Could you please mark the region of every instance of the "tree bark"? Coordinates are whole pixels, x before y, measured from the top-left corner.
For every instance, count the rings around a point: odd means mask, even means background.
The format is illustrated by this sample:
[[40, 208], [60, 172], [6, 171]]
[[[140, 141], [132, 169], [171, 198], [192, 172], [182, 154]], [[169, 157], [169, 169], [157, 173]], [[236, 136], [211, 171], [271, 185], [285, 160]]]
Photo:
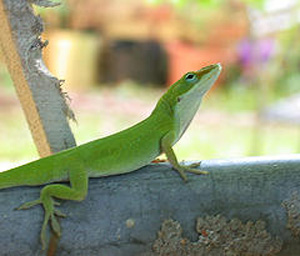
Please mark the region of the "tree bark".
[[[68, 216], [61, 221], [62, 227], [62, 236], [58, 249], [58, 255], [103, 255], [107, 256], [146, 255], [167, 255], [163, 253], [158, 253], [165, 245], [160, 244], [161, 248], [157, 248], [157, 237], [162, 223], [166, 220], [172, 219], [179, 222], [183, 230], [181, 241], [188, 241], [201, 244], [195, 225], [196, 219], [201, 216], [204, 221], [220, 215], [227, 219], [228, 223], [234, 219], [238, 219], [246, 228], [247, 232], [254, 233], [253, 237], [261, 237], [266, 239], [265, 243], [258, 255], [299, 255], [300, 247], [299, 239], [300, 229], [300, 154], [283, 158], [269, 158], [257, 157], [241, 159], [215, 160], [202, 161], [201, 169], [211, 172], [206, 176], [188, 175], [189, 183], [184, 183], [175, 171], [171, 170], [169, 164], [153, 164], [131, 174], [95, 179], [90, 180], [89, 192], [86, 200], [80, 203], [70, 201], [64, 202], [60, 208]], [[39, 235], [43, 216], [42, 207], [36, 207], [27, 211], [12, 211], [15, 207], [24, 202], [36, 199], [39, 195], [40, 188], [21, 187], [8, 189], [1, 191], [0, 204], [1, 219], [0, 226], [0, 247], [3, 255], [39, 255], [41, 251]], [[262, 228], [253, 230], [249, 228], [256, 221], [265, 222]], [[231, 234], [229, 229], [227, 236], [234, 241], [240, 239]], [[277, 248], [276, 253], [267, 254], [268, 249]], [[185, 254], [181, 252], [181, 255], [214, 255], [216, 254]], [[164, 229], [159, 236], [166, 235]], [[232, 255], [253, 255], [241, 253]], [[156, 253], [152, 251], [155, 243]], [[168, 255], [180, 255], [173, 252]], [[247, 243], [254, 242], [248, 239]], [[220, 229], [215, 234], [221, 233]]]
[[62, 81], [53, 76], [44, 65], [42, 58], [42, 49], [47, 43], [42, 41], [40, 36], [44, 29], [42, 21], [40, 17], [35, 15], [32, 6], [32, 4], [48, 7], [58, 5], [46, 0], [0, 0], [0, 38], [1, 48], [9, 71], [13, 81], [35, 143], [39, 153], [42, 157], [76, 145], [75, 140], [68, 124], [67, 117], [74, 118], [72, 111], [68, 107], [64, 94], [61, 90]]

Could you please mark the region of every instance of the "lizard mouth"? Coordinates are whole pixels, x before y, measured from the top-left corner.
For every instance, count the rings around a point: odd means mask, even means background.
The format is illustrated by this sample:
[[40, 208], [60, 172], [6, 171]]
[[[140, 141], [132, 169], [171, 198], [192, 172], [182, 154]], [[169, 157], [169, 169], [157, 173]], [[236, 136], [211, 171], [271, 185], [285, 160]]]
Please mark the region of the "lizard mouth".
[[[211, 76], [215, 75], [215, 73], [216, 72], [221, 72], [222, 68], [221, 64], [219, 63], [215, 64], [213, 64], [205, 67], [197, 71], [196, 71], [198, 78], [200, 78], [209, 73], [210, 73], [212, 74], [208, 77], [211, 78]], [[212, 72], [214, 69], [215, 69], [215, 72], [214, 72]]]

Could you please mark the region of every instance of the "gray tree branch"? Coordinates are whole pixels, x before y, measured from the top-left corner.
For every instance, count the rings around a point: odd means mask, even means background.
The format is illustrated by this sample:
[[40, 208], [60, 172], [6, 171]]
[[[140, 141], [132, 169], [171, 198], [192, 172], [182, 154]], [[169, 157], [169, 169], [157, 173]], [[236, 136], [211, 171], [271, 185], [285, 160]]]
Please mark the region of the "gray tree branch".
[[61, 81], [52, 75], [45, 66], [42, 57], [42, 49], [47, 43], [42, 41], [40, 36], [43, 31], [43, 24], [41, 18], [35, 15], [31, 4], [36, 4], [48, 7], [58, 5], [50, 1], [42, 0], [0, 0], [0, 44], [8, 69], [10, 73], [32, 134], [34, 141], [41, 156], [45, 156], [76, 145], [75, 140], [68, 124], [67, 117], [74, 118], [73, 114], [66, 102], [64, 95], [61, 91]]
[[[172, 229], [163, 230], [158, 241], [158, 233], [163, 222], [170, 219], [179, 222], [183, 230], [181, 241], [188, 241], [198, 243], [199, 250], [205, 246], [201, 240], [210, 238], [203, 233], [201, 238], [196, 231], [196, 218], [202, 217], [203, 226], [208, 225], [213, 231], [213, 224], [208, 224], [213, 221], [218, 223], [217, 215], [221, 215], [228, 220], [228, 227], [237, 219], [242, 223], [239, 228], [247, 232], [242, 236], [249, 238], [242, 240], [229, 228], [226, 232], [228, 241], [235, 242], [239, 239], [243, 242], [239, 248], [243, 248], [250, 243], [259, 244], [254, 238], [259, 239], [261, 245], [260, 254], [230, 254], [235, 255], [299, 255], [300, 213], [300, 156], [296, 155], [284, 158], [254, 158], [202, 161], [201, 169], [210, 171], [210, 175], [204, 176], [188, 175], [189, 181], [185, 185], [176, 172], [171, 170], [169, 164], [158, 164], [147, 166], [138, 171], [129, 174], [96, 179], [91, 179], [87, 198], [81, 203], [68, 201], [63, 203], [60, 209], [69, 216], [61, 221], [63, 231], [58, 250], [58, 255], [102, 255], [106, 256], [147, 255], [168, 255], [163, 253], [167, 242], [171, 251], [174, 235]], [[8, 189], [1, 191], [0, 204], [1, 221], [0, 226], [0, 247], [3, 255], [41, 255], [39, 236], [43, 215], [42, 207], [38, 207], [25, 211], [14, 211], [13, 209], [22, 203], [35, 199], [39, 196], [40, 188], [21, 187]], [[217, 255], [208, 253], [188, 254], [182, 253], [189, 248], [183, 248], [180, 242], [181, 254], [174, 253], [169, 255]], [[218, 235], [224, 227], [214, 232], [206, 228], [205, 232], [211, 232], [211, 237], [218, 241]], [[253, 230], [249, 228], [256, 220], [257, 224]], [[221, 251], [225, 249], [219, 244]], [[266, 254], [270, 251], [277, 253]], [[172, 233], [168, 239], [168, 232]], [[172, 250], [177, 250], [178, 245]], [[151, 249], [155, 248], [156, 254]]]

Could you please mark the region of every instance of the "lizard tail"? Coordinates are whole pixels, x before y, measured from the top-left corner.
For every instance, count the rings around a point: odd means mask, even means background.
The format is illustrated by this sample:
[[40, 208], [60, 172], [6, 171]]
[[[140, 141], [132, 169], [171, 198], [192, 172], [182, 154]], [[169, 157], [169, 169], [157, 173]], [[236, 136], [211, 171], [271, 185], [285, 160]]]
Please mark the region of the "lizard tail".
[[[65, 180], [65, 177], [60, 176], [62, 175], [61, 168], [57, 167], [56, 160], [51, 157], [45, 157], [42, 162], [37, 160], [21, 166], [8, 170], [9, 171], [0, 172], [0, 189], [11, 187], [20, 186], [36, 186], [49, 183], [55, 181]], [[56, 171], [52, 170], [56, 169]]]

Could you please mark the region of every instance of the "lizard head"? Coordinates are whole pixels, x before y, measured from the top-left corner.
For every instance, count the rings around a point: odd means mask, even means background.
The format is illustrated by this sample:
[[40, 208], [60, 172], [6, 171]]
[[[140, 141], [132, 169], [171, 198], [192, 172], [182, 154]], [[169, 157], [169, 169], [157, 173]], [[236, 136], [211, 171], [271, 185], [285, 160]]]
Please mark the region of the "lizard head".
[[221, 64], [215, 64], [213, 65], [207, 66], [197, 71], [191, 72], [186, 73], [182, 78], [172, 85], [164, 97], [167, 101], [172, 110], [174, 117], [175, 124], [177, 136], [175, 143], [183, 134], [195, 115], [201, 103], [202, 99], [204, 95], [212, 86], [217, 79], [221, 71]]

